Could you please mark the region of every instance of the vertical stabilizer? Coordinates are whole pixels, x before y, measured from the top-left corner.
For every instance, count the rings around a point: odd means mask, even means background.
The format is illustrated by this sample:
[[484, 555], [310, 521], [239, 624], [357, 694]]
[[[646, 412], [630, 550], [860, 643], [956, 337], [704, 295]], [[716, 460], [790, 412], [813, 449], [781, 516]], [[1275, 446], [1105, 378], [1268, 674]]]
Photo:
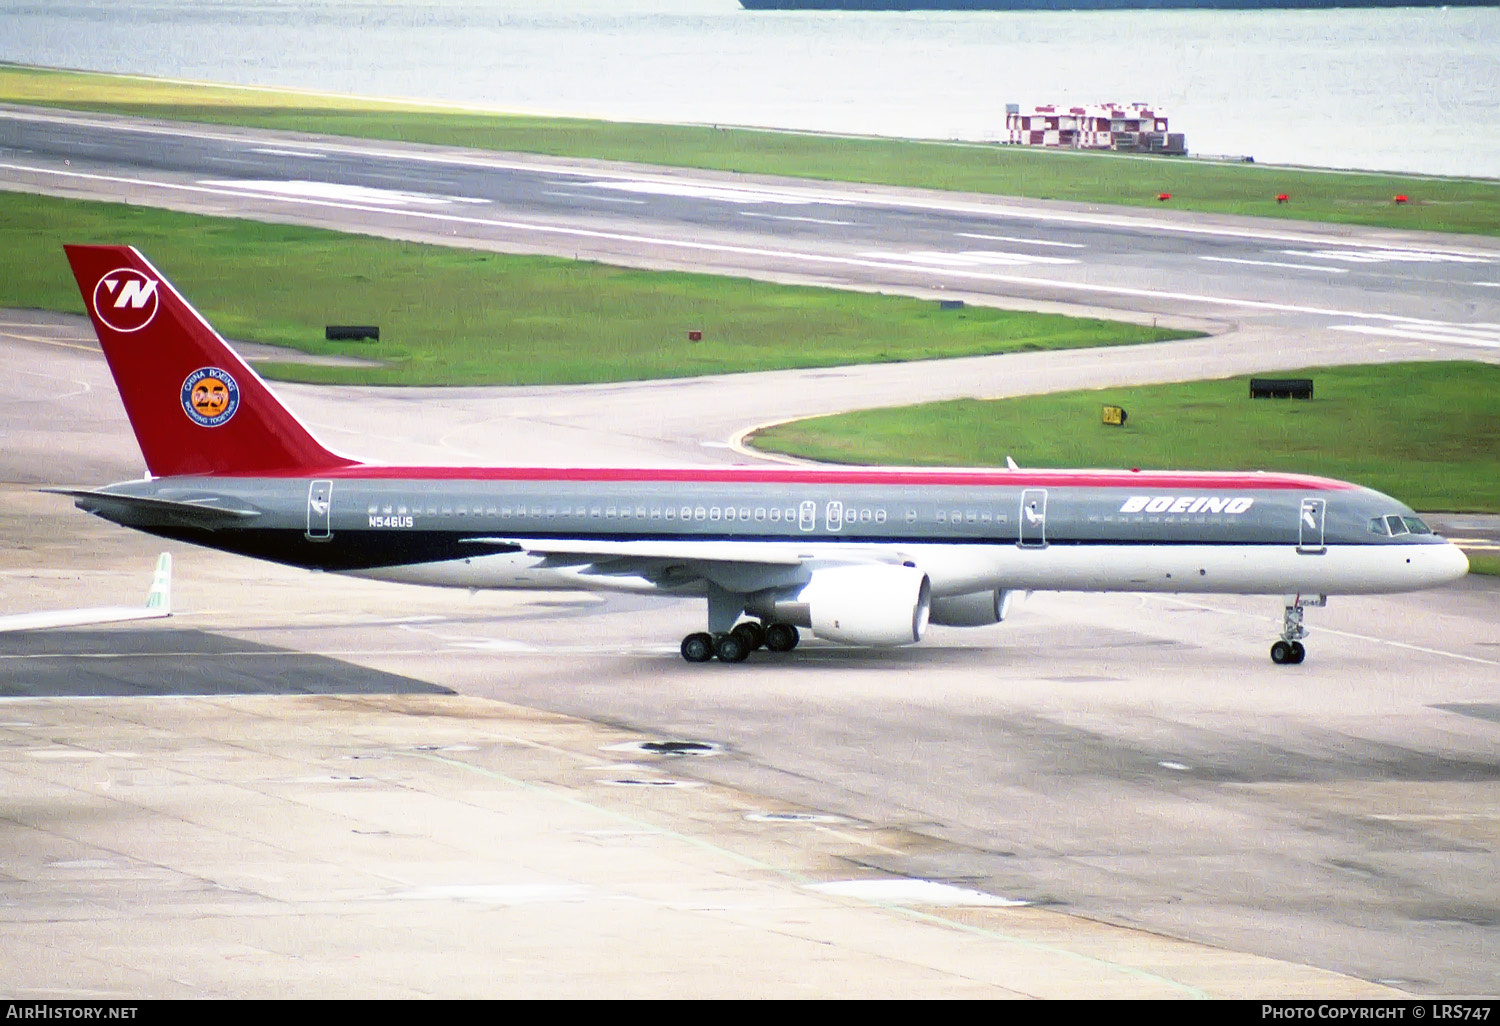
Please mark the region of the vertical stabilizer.
[[311, 474], [353, 464], [354, 460], [329, 452], [275, 397], [266, 384], [174, 288], [133, 246], [69, 246], [65, 250], [150, 473], [155, 476], [194, 475]]

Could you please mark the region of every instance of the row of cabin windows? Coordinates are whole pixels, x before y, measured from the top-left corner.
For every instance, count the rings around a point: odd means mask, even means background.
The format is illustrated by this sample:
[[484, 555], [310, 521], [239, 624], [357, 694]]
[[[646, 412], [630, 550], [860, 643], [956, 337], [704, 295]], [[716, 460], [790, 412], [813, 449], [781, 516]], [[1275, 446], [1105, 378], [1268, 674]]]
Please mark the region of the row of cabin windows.
[[[670, 507], [622, 506], [469, 506], [398, 504], [371, 505], [367, 508], [370, 515], [482, 516], [508, 518], [513, 517], [595, 519], [621, 519], [682, 521], [800, 523], [810, 525], [814, 519], [806, 512], [793, 508], [693, 506]], [[987, 510], [965, 509], [939, 510], [934, 515], [938, 524], [981, 524], [1008, 523], [1008, 515]], [[851, 508], [842, 509], [841, 524], [885, 524], [889, 517], [884, 508]], [[908, 525], [919, 521], [918, 510], [908, 508], [903, 518]]]
[[[610, 507], [470, 506], [388, 504], [380, 505], [373, 504], [368, 507], [368, 515], [482, 516], [548, 518], [564, 517], [596, 519], [679, 520], [687, 521], [798, 522], [799, 514], [796, 508], [683, 506], [679, 507]], [[844, 510], [843, 523], [884, 524], [889, 518], [885, 509], [861, 508]], [[908, 511], [907, 522], [915, 522], [916, 511]]]

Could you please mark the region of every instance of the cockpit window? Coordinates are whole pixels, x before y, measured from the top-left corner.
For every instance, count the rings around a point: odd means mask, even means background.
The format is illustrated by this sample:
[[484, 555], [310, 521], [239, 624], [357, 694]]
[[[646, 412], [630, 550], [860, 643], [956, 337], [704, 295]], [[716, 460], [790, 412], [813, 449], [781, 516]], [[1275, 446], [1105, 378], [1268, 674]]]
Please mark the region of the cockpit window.
[[1371, 533], [1380, 536], [1399, 536], [1409, 534], [1427, 535], [1433, 533], [1430, 527], [1418, 517], [1395, 515], [1389, 515], [1371, 519], [1368, 526]]

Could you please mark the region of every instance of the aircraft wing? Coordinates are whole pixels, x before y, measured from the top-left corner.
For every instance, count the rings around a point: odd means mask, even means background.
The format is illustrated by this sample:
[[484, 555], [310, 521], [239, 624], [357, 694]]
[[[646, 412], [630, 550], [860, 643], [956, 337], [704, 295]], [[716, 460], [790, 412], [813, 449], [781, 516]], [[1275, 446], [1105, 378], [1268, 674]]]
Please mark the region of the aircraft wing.
[[144, 607], [98, 607], [16, 614], [0, 616], [0, 632], [8, 632], [160, 618], [170, 616], [171, 555], [165, 551], [158, 558]]
[[901, 563], [901, 556], [888, 550], [843, 543], [810, 545], [794, 541], [782, 542], [576, 539], [474, 538], [467, 541], [542, 557], [546, 568], [574, 567], [583, 576], [640, 576], [663, 586], [683, 585], [695, 581], [707, 581], [733, 591], [748, 592], [806, 581], [803, 568], [810, 564], [829, 565]]

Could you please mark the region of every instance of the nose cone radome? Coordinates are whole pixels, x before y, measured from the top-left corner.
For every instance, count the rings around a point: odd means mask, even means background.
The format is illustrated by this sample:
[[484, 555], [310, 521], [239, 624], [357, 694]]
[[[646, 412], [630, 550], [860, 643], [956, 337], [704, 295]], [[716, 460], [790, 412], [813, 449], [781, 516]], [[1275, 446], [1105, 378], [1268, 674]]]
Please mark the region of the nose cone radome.
[[1469, 572], [1469, 562], [1464, 552], [1456, 545], [1449, 543], [1436, 547], [1430, 568], [1432, 584], [1444, 584], [1460, 579]]

